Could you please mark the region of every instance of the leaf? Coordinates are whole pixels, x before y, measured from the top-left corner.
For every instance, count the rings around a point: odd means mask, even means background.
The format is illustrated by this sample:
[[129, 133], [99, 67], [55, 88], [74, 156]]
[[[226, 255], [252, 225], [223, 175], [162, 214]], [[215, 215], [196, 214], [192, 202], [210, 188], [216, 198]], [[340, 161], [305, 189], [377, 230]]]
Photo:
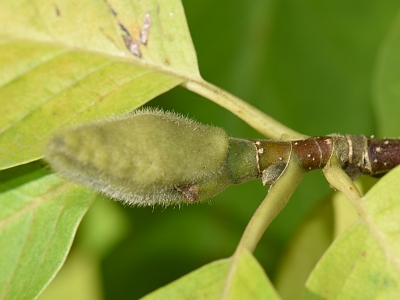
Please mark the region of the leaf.
[[229, 270], [229, 259], [224, 259], [213, 262], [204, 266], [199, 269], [192, 272], [166, 286], [161, 288], [142, 298], [143, 300], [158, 299], [184, 299], [190, 296], [193, 299], [215, 299], [221, 291], [226, 274]]
[[383, 43], [379, 54], [374, 85], [375, 91], [375, 106], [377, 109], [377, 116], [379, 123], [380, 134], [388, 136], [399, 136], [399, 122], [398, 113], [400, 110], [400, 55], [400, 14], [398, 14], [391, 27]]
[[400, 221], [398, 217], [400, 213], [400, 188], [398, 184], [400, 176], [400, 168], [396, 168], [381, 179], [364, 197], [361, 204], [364, 208], [363, 217], [337, 239], [316, 267], [306, 284], [307, 291], [304, 299], [398, 299], [400, 295]]
[[[231, 274], [227, 274], [228, 277], [224, 287], [224, 293], [221, 298], [224, 299], [267, 299], [276, 300], [280, 299], [274, 288], [265, 273], [265, 272], [261, 266], [251, 253], [243, 249], [239, 254], [235, 254], [231, 262], [230, 271]], [[228, 282], [230, 278], [231, 283]]]
[[[197, 61], [180, 0], [133, 2], [121, 0], [108, 2], [91, 0], [79, 1], [38, 1], [1, 1], [0, 6], [0, 17], [4, 25], [0, 29], [0, 104], [4, 116], [0, 122], [0, 170], [37, 159], [41, 157], [49, 134], [56, 128], [103, 117], [114, 113], [121, 114], [138, 107], [182, 82], [181, 76], [198, 77]], [[149, 14], [148, 42], [140, 44], [141, 58], [137, 57], [130, 52], [124, 42], [124, 38], [129, 34], [131, 39], [140, 40], [140, 30], [145, 26], [145, 14]]]
[[144, 300], [157, 299], [272, 299], [280, 299], [274, 290], [264, 271], [255, 258], [248, 251], [244, 250], [238, 256], [213, 262], [202, 267], [177, 280], [166, 286], [159, 289], [143, 298]]
[[130, 228], [132, 228], [132, 224], [127, 222], [127, 217], [123, 210], [122, 206], [118, 203], [102, 197], [98, 197], [85, 215], [78, 229], [73, 248], [69, 254], [64, 264], [53, 280], [39, 296], [39, 300], [51, 299], [97, 300], [104, 299], [103, 293], [104, 289], [102, 283], [103, 279], [101, 275], [104, 270], [101, 264], [101, 259], [127, 235]]
[[35, 164], [31, 164], [0, 172], [0, 246], [0, 299], [33, 299], [41, 292], [59, 270], [65, 259], [80, 221], [95, 197], [95, 193], [83, 187], [66, 182], [56, 175], [49, 175]]

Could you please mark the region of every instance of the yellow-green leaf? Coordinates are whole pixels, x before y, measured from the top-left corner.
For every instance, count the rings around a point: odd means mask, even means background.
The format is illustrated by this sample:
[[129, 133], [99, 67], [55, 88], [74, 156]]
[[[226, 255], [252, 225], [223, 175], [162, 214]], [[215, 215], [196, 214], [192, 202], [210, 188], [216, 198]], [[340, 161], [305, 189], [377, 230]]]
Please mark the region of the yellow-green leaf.
[[[0, 15], [3, 25], [0, 29], [0, 36], [6, 37], [13, 40], [29, 41], [45, 45], [55, 45], [60, 46], [66, 51], [73, 49], [81, 51], [102, 54], [115, 58], [124, 59], [139, 65], [151, 65], [156, 68], [193, 75], [198, 75], [197, 60], [181, 2], [177, 0], [160, 0], [140, 1], [118, 0], [103, 1], [87, 0], [58, 0], [54, 1], [42, 0], [20, 0], [18, 1], [2, 1], [0, 5]], [[139, 45], [142, 55], [140, 59], [135, 58], [126, 47], [123, 36], [129, 33], [132, 39], [140, 40], [140, 31], [145, 23], [145, 14], [149, 14], [150, 24], [147, 43]]]
[[83, 187], [66, 182], [56, 175], [49, 175], [39, 167], [31, 164], [0, 172], [0, 269], [0, 299], [33, 299], [41, 292], [59, 270], [65, 259], [80, 221], [95, 197], [93, 192]]
[[[1, 1], [0, 6], [0, 16], [3, 25], [0, 29], [0, 104], [3, 116], [0, 122], [0, 170], [42, 157], [44, 146], [50, 133], [56, 128], [103, 117], [113, 113], [120, 114], [139, 107], [156, 96], [183, 82], [182, 76], [191, 77], [198, 77], [197, 61], [181, 3], [177, 0], [167, 0], [135, 2], [121, 0], [105, 1], [88, 0], [82, 1], [54, 1], [36, 0], [34, 1]], [[139, 56], [129, 50], [125, 42], [127, 36], [138, 43]], [[147, 28], [147, 41], [140, 43], [140, 32]]]
[[262, 267], [252, 254], [246, 250], [242, 250], [238, 255], [237, 252], [230, 263], [230, 273], [228, 273], [227, 278], [224, 284], [224, 290], [221, 299], [262, 299], [279, 300], [280, 298], [274, 288]]
[[319, 263], [307, 282], [305, 299], [400, 299], [400, 203], [400, 188], [399, 184], [400, 176], [400, 168], [397, 168], [383, 177], [361, 200], [363, 209], [362, 216], [357, 222], [337, 239]]
[[164, 287], [161, 288], [143, 298], [143, 300], [158, 299], [234, 299], [265, 299], [276, 300], [280, 299], [273, 288], [264, 271], [257, 261], [250, 252], [243, 250], [241, 253], [229, 259], [225, 259], [213, 262], [198, 269]]

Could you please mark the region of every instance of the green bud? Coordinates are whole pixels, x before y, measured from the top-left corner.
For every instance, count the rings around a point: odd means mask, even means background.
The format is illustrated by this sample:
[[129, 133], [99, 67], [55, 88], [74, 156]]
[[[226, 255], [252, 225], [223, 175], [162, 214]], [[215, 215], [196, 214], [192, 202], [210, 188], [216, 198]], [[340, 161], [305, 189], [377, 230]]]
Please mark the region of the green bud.
[[[45, 155], [53, 169], [72, 180], [88, 186], [124, 203], [143, 206], [164, 205], [194, 202], [209, 199], [230, 185], [258, 177], [255, 161], [256, 157], [254, 148], [247, 140], [229, 139], [225, 131], [220, 128], [204, 125], [174, 113], [150, 109], [144, 109], [127, 115], [77, 126], [57, 133], [48, 144]], [[238, 149], [248, 149], [244, 160], [237, 160], [244, 154], [238, 154]], [[243, 173], [236, 170], [244, 167]], [[230, 165], [235, 166], [233, 171]]]

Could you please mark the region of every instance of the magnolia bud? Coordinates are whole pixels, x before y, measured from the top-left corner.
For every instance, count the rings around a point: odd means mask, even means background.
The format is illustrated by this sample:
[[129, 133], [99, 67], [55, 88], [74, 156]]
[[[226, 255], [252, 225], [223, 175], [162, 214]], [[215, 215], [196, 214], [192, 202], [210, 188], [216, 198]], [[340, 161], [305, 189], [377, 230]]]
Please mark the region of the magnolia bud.
[[[55, 170], [71, 180], [81, 183], [101, 192], [112, 198], [131, 204], [143, 206], [160, 204], [164, 205], [194, 202], [209, 199], [230, 185], [256, 178], [258, 174], [255, 164], [255, 148], [243, 139], [243, 145], [234, 138], [230, 152], [230, 140], [224, 130], [220, 128], [204, 125], [174, 113], [150, 109], [144, 109], [127, 115], [77, 126], [57, 133], [49, 142], [45, 152], [46, 159]], [[247, 155], [251, 161], [247, 160], [238, 162], [237, 155], [230, 155], [240, 148], [249, 149], [251, 153]], [[244, 172], [232, 171], [229, 164], [245, 168]]]

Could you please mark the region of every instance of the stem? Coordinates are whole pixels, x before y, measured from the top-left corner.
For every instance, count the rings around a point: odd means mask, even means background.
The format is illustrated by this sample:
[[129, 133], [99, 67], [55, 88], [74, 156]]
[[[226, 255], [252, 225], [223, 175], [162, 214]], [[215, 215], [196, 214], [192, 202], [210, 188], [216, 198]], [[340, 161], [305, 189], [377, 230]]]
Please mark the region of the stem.
[[194, 78], [182, 83], [182, 86], [188, 89], [211, 100], [235, 114], [259, 132], [266, 137], [279, 140], [282, 139], [289, 140], [304, 139], [306, 136], [291, 129], [282, 124], [251, 105], [226, 91], [215, 86], [207, 82], [201, 78]]
[[250, 252], [253, 252], [262, 236], [269, 225], [285, 206], [305, 174], [305, 170], [300, 165], [297, 160], [297, 158], [292, 156], [286, 168], [280, 177], [270, 188], [268, 194], [260, 205], [247, 226], [237, 247], [236, 252], [240, 252], [242, 249], [246, 249]]
[[323, 169], [324, 175], [329, 183], [335, 188], [341, 192], [350, 200], [352, 204], [355, 208], [360, 216], [365, 216], [365, 210], [361, 203], [362, 195], [352, 180], [343, 170], [339, 159], [334, 152], [331, 159]]
[[220, 299], [231, 299], [230, 291], [238, 263], [241, 258], [244, 250], [252, 253], [255, 249], [262, 236], [269, 225], [285, 206], [291, 196], [301, 181], [305, 172], [295, 155], [291, 155], [286, 168], [278, 179], [270, 188], [267, 195], [254, 214], [247, 226], [237, 247], [235, 252], [231, 258], [231, 264], [223, 292]]

